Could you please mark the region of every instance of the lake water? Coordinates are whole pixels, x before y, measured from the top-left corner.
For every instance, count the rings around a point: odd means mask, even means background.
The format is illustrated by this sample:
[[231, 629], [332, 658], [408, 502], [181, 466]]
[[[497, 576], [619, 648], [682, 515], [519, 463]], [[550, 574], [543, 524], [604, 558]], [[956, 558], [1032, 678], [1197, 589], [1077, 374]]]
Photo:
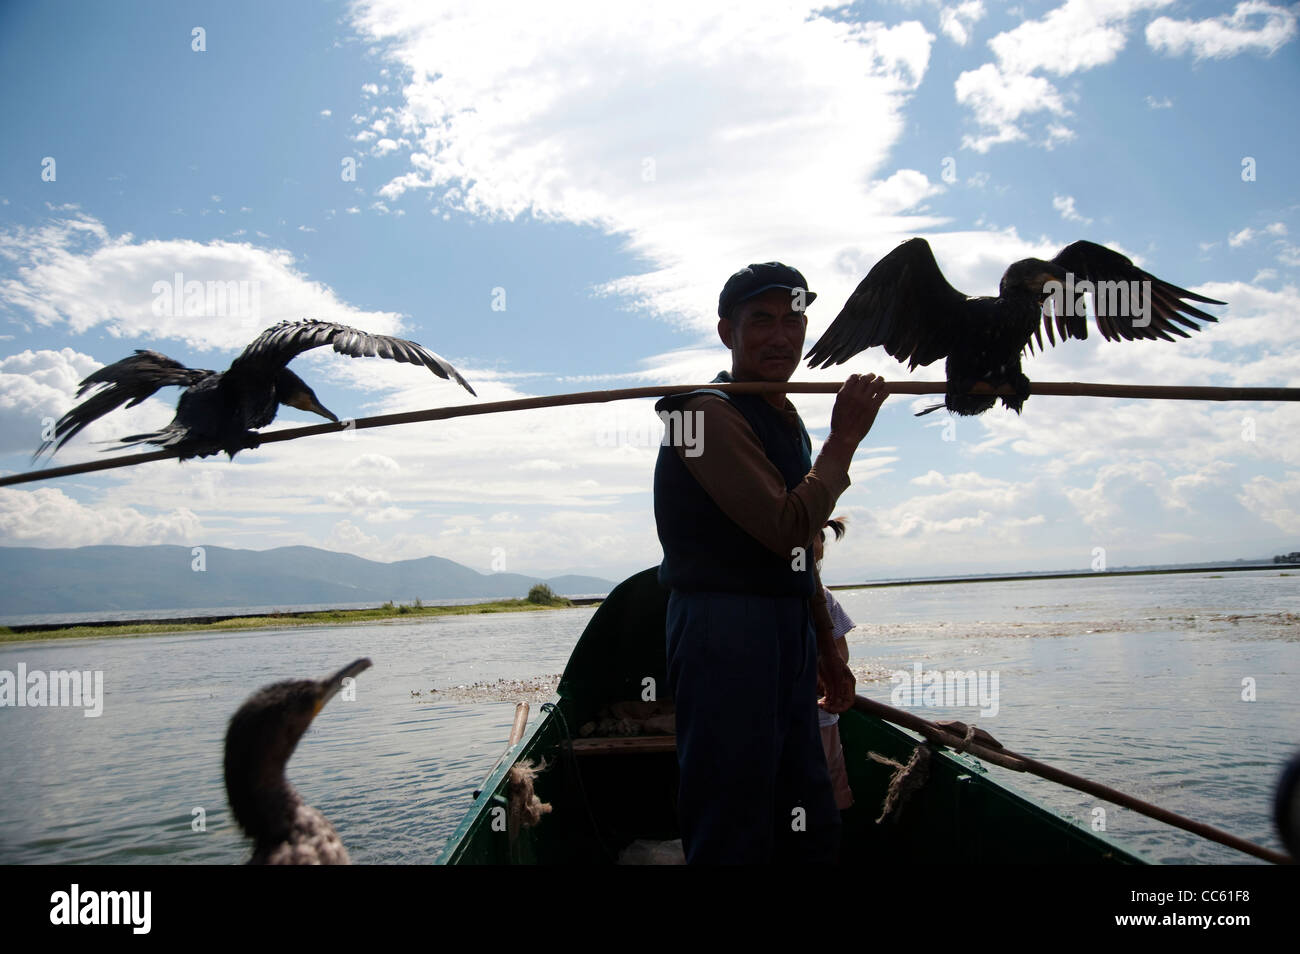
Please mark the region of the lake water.
[[[375, 666], [359, 677], [355, 702], [336, 698], [324, 709], [290, 761], [289, 776], [305, 798], [335, 822], [356, 863], [422, 863], [434, 860], [471, 802], [471, 793], [502, 752], [515, 709], [512, 702], [433, 701], [430, 689], [559, 674], [594, 607], [268, 631], [10, 644], [0, 648], [0, 670], [101, 670], [105, 691], [102, 716], [91, 718], [72, 708], [0, 708], [0, 863], [238, 863], [250, 852], [226, 811], [221, 746], [229, 716], [259, 686], [286, 678], [322, 677], [361, 655]], [[998, 675], [997, 714], [980, 715], [977, 708], [920, 708], [918, 715], [974, 721], [1012, 749], [1279, 850], [1271, 821], [1271, 794], [1281, 763], [1300, 746], [1300, 574], [1283, 569], [1254, 572], [933, 585], [836, 592], [857, 627], [849, 639], [861, 693], [888, 703], [893, 671], [974, 670]], [[1106, 831], [1119, 843], [1160, 863], [1251, 862], [1249, 857], [1050, 783], [992, 767], [995, 777], [1060, 811], [1090, 823], [1104, 806]], [[207, 831], [192, 830], [199, 809]]]

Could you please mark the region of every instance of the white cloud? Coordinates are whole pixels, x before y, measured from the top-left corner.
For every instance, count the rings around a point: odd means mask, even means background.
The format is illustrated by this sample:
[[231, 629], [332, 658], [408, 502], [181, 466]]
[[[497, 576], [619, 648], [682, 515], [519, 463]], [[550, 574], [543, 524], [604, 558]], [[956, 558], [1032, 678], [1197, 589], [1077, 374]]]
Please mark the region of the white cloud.
[[96, 370], [100, 363], [88, 356], [65, 347], [58, 351], [45, 350], [37, 351], [28, 350], [0, 359], [0, 453], [17, 452], [33, 453], [40, 444], [44, 419], [57, 417], [65, 410], [62, 406], [82, 378]]
[[1048, 123], [1046, 134], [1042, 144], [1046, 149], [1051, 150], [1062, 144], [1072, 141], [1077, 138], [1076, 132], [1069, 127], [1059, 123]]
[[891, 547], [913, 545], [927, 539], [933, 544], [936, 535], [947, 545], [966, 546], [968, 542], [978, 539], [980, 547], [1011, 543], [1019, 539], [1022, 529], [1044, 523], [1044, 516], [1032, 512], [1039, 493], [1030, 483], [1017, 484], [971, 472], [945, 475], [933, 470], [910, 483], [929, 492], [909, 497], [893, 505], [874, 507], [865, 512], [847, 507], [855, 529], [865, 529], [872, 539], [890, 538]]
[[1073, 196], [1065, 196], [1055, 195], [1052, 202], [1053, 208], [1059, 212], [1062, 218], [1067, 221], [1075, 221], [1091, 225], [1092, 219], [1085, 217], [1078, 213], [1075, 207], [1075, 200]]
[[963, 72], [955, 82], [956, 101], [972, 109], [976, 122], [990, 131], [981, 136], [963, 135], [963, 146], [984, 154], [994, 145], [1023, 139], [1027, 136], [1019, 124], [1022, 117], [1043, 110], [1058, 115], [1068, 115], [1068, 110], [1060, 94], [1049, 81], [1041, 77], [1002, 72], [995, 64], [985, 64], [975, 70]]
[[1282, 238], [1288, 234], [1285, 224], [1281, 222], [1273, 222], [1258, 230], [1248, 227], [1244, 227], [1239, 232], [1229, 234], [1228, 243], [1230, 247], [1237, 248], [1250, 243], [1256, 238], [1262, 235], [1272, 236], [1278, 238]]
[[[241, 349], [259, 332], [278, 321], [310, 315], [355, 325], [377, 333], [398, 334], [402, 327], [400, 316], [390, 312], [364, 311], [339, 300], [332, 290], [297, 270], [294, 256], [286, 250], [215, 240], [205, 243], [182, 239], [137, 241], [130, 233], [112, 237], [99, 220], [82, 214], [73, 219], [57, 219], [39, 228], [16, 226], [0, 232], [0, 254], [16, 263], [16, 276], [0, 283], [0, 301], [30, 314], [37, 324], [83, 335], [93, 329], [130, 341], [179, 341], [198, 351]], [[184, 298], [169, 309], [166, 289], [174, 287], [178, 273], [184, 282], [213, 283], [213, 291], [237, 292], [225, 299], [204, 294], [201, 315], [187, 315]]]
[[1125, 46], [1133, 15], [1143, 10], [1168, 5], [1173, 0], [1068, 0], [1039, 19], [1026, 21], [988, 41], [997, 61], [963, 72], [954, 84], [957, 102], [970, 108], [981, 133], [963, 136], [963, 147], [984, 153], [995, 145], [1028, 138], [1023, 120], [1039, 112], [1047, 112], [1059, 120], [1049, 127], [1042, 143], [1047, 149], [1073, 138], [1074, 133], [1058, 119], [1071, 115], [1059, 90], [1039, 72], [1065, 76], [1111, 63]]
[[392, 499], [391, 495], [382, 489], [359, 486], [351, 486], [339, 491], [331, 491], [326, 494], [326, 499], [339, 506], [359, 511], [389, 503]]
[[1028, 21], [991, 39], [989, 44], [1003, 69], [1013, 74], [1024, 74], [1040, 70], [1063, 76], [1111, 63], [1125, 46], [1128, 23], [1133, 14], [1144, 9], [1168, 5], [1172, 0], [1069, 0], [1052, 10], [1040, 19]]
[[940, 30], [954, 42], [963, 46], [969, 42], [973, 25], [983, 18], [986, 12], [982, 0], [966, 0], [956, 5], [943, 7], [940, 11]]
[[1146, 27], [1146, 41], [1153, 50], [1176, 56], [1191, 52], [1197, 59], [1226, 58], [1247, 52], [1258, 52], [1270, 56], [1295, 38], [1297, 31], [1297, 14], [1295, 8], [1287, 8], [1256, 0], [1236, 4], [1233, 13], [1197, 21], [1182, 20], [1160, 17]]
[[367, 453], [354, 458], [346, 464], [345, 470], [349, 472], [365, 472], [398, 473], [401, 469], [395, 460], [382, 454]]
[[[780, 247], [805, 270], [822, 271], [865, 232], [917, 231], [935, 219], [892, 220], [937, 190], [922, 174], [907, 170], [876, 178], [903, 129], [902, 109], [927, 70], [934, 37], [917, 22], [853, 24], [820, 16], [821, 5], [760, 2], [703, 5], [685, 0], [644, 9], [564, 2], [539, 19], [527, 2], [488, 9], [467, 1], [431, 7], [377, 0], [356, 6], [353, 17], [365, 37], [380, 42], [411, 76], [393, 121], [411, 142], [410, 169], [387, 182], [377, 196], [389, 207], [411, 190], [432, 192], [434, 214], [456, 209], [488, 219], [527, 216], [585, 224], [626, 237], [628, 248], [651, 264], [647, 274], [612, 282], [602, 289], [674, 321], [702, 328], [716, 320], [706, 302], [716, 297], [717, 273]], [[794, 183], [799, 189], [773, 188], [773, 183]], [[833, 141], [835, 149], [811, 147]]]
[[149, 515], [131, 507], [95, 505], [86, 507], [57, 489], [18, 490], [0, 487], [0, 542], [9, 546], [72, 547], [106, 544], [138, 546], [168, 543], [193, 544], [203, 537], [203, 524], [195, 513], [186, 507]]
[[332, 111], [328, 109], [322, 109], [319, 114], [321, 117], [328, 118], [332, 116]]
[[418, 515], [418, 510], [394, 507], [387, 507], [380, 509], [366, 511], [365, 516], [366, 523], [405, 523], [410, 521]]
[[1289, 534], [1300, 534], [1300, 509], [1296, 506], [1300, 496], [1300, 471], [1288, 471], [1284, 480], [1277, 481], [1261, 476], [1255, 477], [1243, 486], [1241, 495], [1237, 499], [1241, 504], [1264, 520]]
[[345, 519], [338, 522], [325, 542], [326, 549], [350, 553], [372, 559], [380, 559], [375, 555], [379, 552], [380, 542], [378, 538], [366, 534], [350, 520]]
[[1151, 95], [1147, 95], [1145, 101], [1150, 109], [1164, 109], [1173, 107], [1173, 101], [1168, 97], [1163, 97], [1158, 99]]
[[925, 175], [915, 170], [900, 169], [885, 180], [871, 183], [871, 189], [881, 213], [890, 215], [911, 210], [918, 206], [924, 199], [944, 191], [941, 185], [930, 182]]

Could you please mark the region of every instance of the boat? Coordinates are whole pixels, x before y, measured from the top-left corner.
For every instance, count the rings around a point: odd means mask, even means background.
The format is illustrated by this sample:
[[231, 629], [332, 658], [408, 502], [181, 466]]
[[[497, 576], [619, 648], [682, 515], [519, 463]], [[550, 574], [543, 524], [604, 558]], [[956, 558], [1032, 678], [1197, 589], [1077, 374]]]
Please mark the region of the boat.
[[[666, 684], [665, 621], [669, 591], [658, 584], [656, 566], [628, 578], [612, 591], [593, 615], [572, 653], [553, 701], [543, 705], [544, 715], [525, 730], [526, 709], [522, 703], [506, 752], [487, 778], [438, 859], [438, 864], [612, 864], [632, 857], [629, 847], [653, 846], [641, 859], [672, 857], [662, 849], [680, 837], [675, 810], [678, 778], [674, 736], [664, 732], [607, 737], [586, 734], [616, 705], [650, 702]], [[1048, 809], [992, 779], [978, 759], [937, 747], [932, 750], [927, 780], [884, 823], [877, 823], [895, 769], [867, 755], [872, 752], [904, 765], [922, 740], [876, 717], [850, 709], [839, 721], [854, 806], [843, 813], [842, 861], [887, 855], [915, 863], [1082, 864], [1138, 865], [1150, 863], [1080, 823]]]

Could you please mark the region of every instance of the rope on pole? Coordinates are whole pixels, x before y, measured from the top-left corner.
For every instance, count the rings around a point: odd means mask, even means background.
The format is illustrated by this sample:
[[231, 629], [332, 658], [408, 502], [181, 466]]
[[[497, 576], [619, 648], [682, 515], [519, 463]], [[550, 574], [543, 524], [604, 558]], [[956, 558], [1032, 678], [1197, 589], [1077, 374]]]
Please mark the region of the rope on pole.
[[984, 744], [967, 732], [965, 738], [950, 729], [875, 700], [857, 694], [853, 706], [857, 711], [872, 715], [921, 734], [929, 741], [959, 751], [964, 749], [979, 759], [1016, 771], [1036, 775], [1125, 807], [1144, 815], [1275, 864], [1291, 864], [1295, 861], [1288, 855], [1253, 843], [1204, 823], [1193, 820], [1105, 785], [1051, 766], [1003, 747], [1000, 743]]

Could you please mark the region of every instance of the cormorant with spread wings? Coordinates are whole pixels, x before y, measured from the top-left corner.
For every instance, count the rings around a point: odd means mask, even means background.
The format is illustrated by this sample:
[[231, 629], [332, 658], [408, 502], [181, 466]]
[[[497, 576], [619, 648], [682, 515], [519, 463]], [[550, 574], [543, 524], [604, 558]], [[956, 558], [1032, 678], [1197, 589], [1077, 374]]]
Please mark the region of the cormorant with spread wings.
[[996, 397], [969, 395], [971, 386], [982, 380], [994, 388], [1009, 384], [1016, 396], [1000, 398], [1005, 406], [1019, 412], [1032, 387], [1020, 368], [1021, 353], [1043, 347], [1042, 334], [1055, 346], [1054, 328], [1060, 339], [1088, 337], [1082, 291], [1093, 292], [1096, 326], [1106, 340], [1190, 337], [1183, 327], [1200, 330], [1193, 318], [1213, 322], [1218, 319], [1187, 303], [1187, 299], [1208, 304], [1227, 304], [1171, 285], [1138, 268], [1124, 255], [1093, 242], [1079, 241], [1067, 246], [1053, 260], [1027, 259], [1013, 263], [1002, 276], [998, 297], [969, 297], [953, 288], [942, 275], [928, 243], [919, 237], [904, 242], [877, 263], [859, 285], [832, 324], [806, 355], [812, 368], [842, 363], [864, 349], [879, 345], [912, 370], [946, 356], [946, 400], [917, 413], [924, 414], [945, 406], [955, 414], [976, 416], [994, 405]]
[[77, 398], [96, 388], [90, 397], [62, 416], [49, 439], [35, 452], [34, 460], [47, 451], [55, 452], [87, 425], [119, 407], [138, 405], [163, 386], [184, 386], [172, 423], [159, 431], [122, 437], [122, 445], [148, 443], [179, 451], [182, 460], [225, 451], [231, 458], [240, 450], [259, 446], [260, 440], [255, 430], [272, 423], [281, 404], [312, 412], [337, 422], [338, 417], [321, 405], [311, 388], [286, 366], [300, 353], [329, 344], [337, 352], [353, 357], [375, 356], [424, 366], [440, 377], [457, 382], [473, 395], [473, 389], [448, 361], [412, 341], [372, 334], [330, 321], [308, 320], [282, 322], [264, 331], [222, 372], [189, 368], [155, 351], [143, 350], [93, 373], [80, 382]]

